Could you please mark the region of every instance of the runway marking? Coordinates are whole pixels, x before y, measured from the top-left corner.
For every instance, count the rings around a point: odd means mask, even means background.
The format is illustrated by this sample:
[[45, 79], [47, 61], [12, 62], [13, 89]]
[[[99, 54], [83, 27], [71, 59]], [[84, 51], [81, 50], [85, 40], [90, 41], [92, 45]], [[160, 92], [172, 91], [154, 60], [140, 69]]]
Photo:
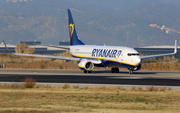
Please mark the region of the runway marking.
[[112, 79], [146, 79], [143, 77], [107, 77], [105, 78]]
[[106, 77], [104, 78], [113, 79], [167, 79], [176, 80], [180, 80], [180, 78], [170, 78], [156, 77]]

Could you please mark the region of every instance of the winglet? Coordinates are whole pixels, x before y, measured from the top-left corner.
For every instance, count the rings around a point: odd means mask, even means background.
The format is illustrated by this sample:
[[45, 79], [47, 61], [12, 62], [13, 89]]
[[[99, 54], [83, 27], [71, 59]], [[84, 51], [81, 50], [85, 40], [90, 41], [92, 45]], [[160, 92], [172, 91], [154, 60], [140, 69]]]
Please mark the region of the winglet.
[[8, 53], [10, 53], [8, 49], [4, 40], [3, 41], [3, 42]]
[[177, 52], [177, 40], [175, 40], [175, 43], [174, 54], [178, 53]]

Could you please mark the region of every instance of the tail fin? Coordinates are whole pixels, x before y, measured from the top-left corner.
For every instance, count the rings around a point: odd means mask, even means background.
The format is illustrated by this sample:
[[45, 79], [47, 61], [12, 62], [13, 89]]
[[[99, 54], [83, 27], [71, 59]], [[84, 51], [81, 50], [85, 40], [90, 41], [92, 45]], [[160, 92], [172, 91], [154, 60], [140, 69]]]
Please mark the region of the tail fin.
[[70, 9], [68, 9], [68, 13], [69, 27], [70, 40], [70, 44], [73, 45], [86, 45], [80, 40], [79, 40], [76, 32], [75, 27], [72, 16]]

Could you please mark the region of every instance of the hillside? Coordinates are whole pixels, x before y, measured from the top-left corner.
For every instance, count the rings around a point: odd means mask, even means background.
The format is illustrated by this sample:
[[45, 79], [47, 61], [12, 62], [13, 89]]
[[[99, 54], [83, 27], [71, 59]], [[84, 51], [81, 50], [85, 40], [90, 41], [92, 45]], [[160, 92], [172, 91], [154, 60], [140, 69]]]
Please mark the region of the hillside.
[[[140, 0], [139, 2], [130, 4], [123, 8], [119, 9], [115, 9], [108, 5], [109, 1], [103, 3], [103, 6], [99, 6], [99, 1], [95, 6], [94, 2], [88, 3], [82, 2], [82, 0], [77, 0], [77, 3], [75, 3], [71, 0], [62, 1], [56, 0], [47, 1], [47, 0], [29, 0], [26, 2], [11, 2], [1, 1], [0, 6], [0, 40], [4, 40], [8, 43], [15, 44], [19, 43], [20, 41], [35, 40], [42, 41], [42, 44], [58, 44], [58, 42], [64, 40], [68, 41], [69, 39], [68, 27], [67, 16], [67, 8], [71, 8], [73, 17], [76, 25], [76, 29], [79, 36], [81, 40], [88, 44], [97, 44], [99, 43], [109, 45], [119, 45], [135, 47], [139, 46], [160, 45], [173, 45], [175, 39], [179, 39], [180, 34], [175, 32], [170, 32], [168, 35], [165, 30], [163, 30], [148, 26], [151, 24], [156, 24], [160, 26], [164, 25], [169, 28], [176, 29], [174, 30], [180, 31], [180, 16], [176, 13], [180, 11], [180, 3], [171, 3], [174, 2], [179, 2], [175, 0], [170, 3], [169, 4], [169, 0], [165, 0], [160, 2], [153, 1], [149, 2], [144, 2]], [[112, 6], [116, 6], [117, 4], [112, 3]], [[118, 3], [123, 3], [123, 0], [120, 2], [114, 1]], [[124, 4], [126, 3], [124, 0]]]

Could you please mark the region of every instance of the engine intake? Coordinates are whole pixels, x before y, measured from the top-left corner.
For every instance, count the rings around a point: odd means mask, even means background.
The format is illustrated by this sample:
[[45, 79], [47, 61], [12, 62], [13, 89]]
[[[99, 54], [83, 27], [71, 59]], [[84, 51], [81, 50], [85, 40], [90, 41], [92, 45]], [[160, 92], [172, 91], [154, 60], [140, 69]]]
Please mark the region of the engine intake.
[[84, 60], [80, 61], [78, 65], [81, 69], [89, 71], [93, 70], [94, 66], [94, 65], [95, 64], [90, 61], [86, 60], [82, 61]]
[[92, 70], [94, 68], [94, 64], [91, 62], [87, 62], [85, 65], [85, 69], [88, 70]]

